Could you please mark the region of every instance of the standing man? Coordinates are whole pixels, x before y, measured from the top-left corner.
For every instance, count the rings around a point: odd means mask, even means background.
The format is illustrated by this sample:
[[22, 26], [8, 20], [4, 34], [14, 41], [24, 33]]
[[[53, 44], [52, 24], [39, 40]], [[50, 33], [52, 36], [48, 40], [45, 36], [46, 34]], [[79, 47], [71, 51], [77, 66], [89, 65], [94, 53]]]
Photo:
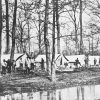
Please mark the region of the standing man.
[[88, 56], [86, 56], [84, 61], [85, 63], [85, 67], [88, 67], [88, 63], [89, 61]]
[[42, 57], [41, 62], [41, 69], [44, 70], [44, 59]]
[[3, 59], [2, 68], [2, 74], [6, 74], [6, 68], [7, 64], [5, 60], [6, 59]]
[[95, 66], [97, 62], [96, 58], [94, 58], [94, 66]]
[[75, 60], [76, 65], [77, 69], [79, 64], [81, 65], [78, 58]]
[[35, 66], [34, 63], [34, 59], [30, 58], [32, 59], [30, 59], [31, 68], [33, 71]]
[[27, 57], [27, 73], [29, 74], [30, 73], [31, 65], [30, 59]]

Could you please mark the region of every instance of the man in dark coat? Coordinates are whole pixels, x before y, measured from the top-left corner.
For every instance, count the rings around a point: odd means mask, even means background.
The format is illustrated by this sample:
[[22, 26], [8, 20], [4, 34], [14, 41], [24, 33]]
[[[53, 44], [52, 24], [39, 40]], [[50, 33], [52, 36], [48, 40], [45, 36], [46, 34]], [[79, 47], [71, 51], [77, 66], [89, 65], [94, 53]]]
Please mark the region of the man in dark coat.
[[42, 57], [41, 62], [41, 69], [44, 70], [44, 59]]
[[78, 64], [80, 64], [78, 57], [75, 61], [76, 65], [77, 69], [78, 68]]
[[94, 60], [94, 65], [96, 65], [97, 61], [95, 57]]
[[2, 68], [2, 72], [0, 73], [5, 74], [6, 74], [6, 64], [7, 66], [5, 59], [3, 59]]

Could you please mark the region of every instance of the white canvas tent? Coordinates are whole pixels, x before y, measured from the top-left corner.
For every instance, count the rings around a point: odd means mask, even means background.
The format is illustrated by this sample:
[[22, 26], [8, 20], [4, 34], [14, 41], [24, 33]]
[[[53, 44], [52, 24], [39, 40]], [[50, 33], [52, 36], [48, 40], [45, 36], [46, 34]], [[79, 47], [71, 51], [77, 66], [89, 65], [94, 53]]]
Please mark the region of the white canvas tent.
[[[46, 55], [38, 55], [35, 60], [35, 62], [41, 62], [41, 59], [43, 59], [45, 63], [46, 61]], [[56, 54], [55, 57], [56, 60], [57, 58], [60, 54]]]
[[[65, 55], [56, 54], [55, 56], [55, 60], [56, 68], [60, 66], [64, 67], [64, 63], [68, 62], [68, 60], [63, 56]], [[41, 60], [42, 58], [44, 60], [44, 64], [46, 67], [46, 55], [38, 55], [36, 59], [35, 60], [36, 65], [39, 66], [40, 66]], [[62, 63], [62, 64], [61, 65], [61, 63]]]
[[[16, 62], [16, 67], [19, 67], [19, 59], [16, 61], [17, 58], [21, 57], [23, 62], [24, 62], [27, 56], [26, 52], [25, 54], [14, 54], [14, 59]], [[3, 59], [7, 60], [10, 59], [10, 54], [5, 54], [1, 56], [1, 63], [3, 63]]]
[[42, 58], [44, 61], [45, 63], [46, 61], [46, 55], [38, 55], [35, 60], [35, 62], [36, 62], [40, 63]]
[[69, 71], [73, 71], [75, 67], [75, 66], [70, 64], [69, 61], [69, 59], [64, 55], [59, 55], [56, 59], [56, 63], [57, 69], [56, 67], [57, 71], [65, 72]]
[[[25, 59], [27, 58], [27, 54], [25, 53], [26, 54], [21, 54], [19, 57], [22, 58], [22, 62], [25, 63]], [[19, 58], [16, 62], [16, 67], [17, 69], [20, 65], [19, 64], [19, 60], [20, 60]], [[21, 56], [22, 57], [20, 57], [20, 56]]]
[[100, 56], [88, 56], [89, 61], [88, 65], [89, 63], [89, 66], [93, 66], [94, 64], [94, 59], [96, 59], [97, 63], [96, 61], [96, 65], [99, 65], [100, 61]]
[[[6, 60], [10, 59], [10, 54], [3, 54], [1, 57], [1, 62], [2, 64], [4, 58]], [[15, 60], [20, 56], [23, 54], [14, 54], [14, 60]]]
[[81, 66], [80, 67], [85, 65], [85, 60], [84, 62], [85, 58], [85, 55], [69, 55], [71, 56], [66, 56], [66, 57], [69, 61], [70, 62], [75, 62], [76, 59], [78, 58], [78, 59], [81, 64]]
[[44, 66], [46, 69], [46, 55], [39, 55], [35, 58], [35, 62], [34, 60], [36, 66], [40, 68], [41, 64], [41, 61], [43, 58], [44, 62]]
[[55, 62], [57, 67], [61, 66], [59, 67], [65, 67], [65, 63], [68, 63], [69, 61], [64, 55], [60, 55], [60, 54], [56, 56]]
[[[56, 70], [59, 66], [59, 68], [70, 68], [71, 69], [72, 68], [73, 70], [76, 66], [75, 67], [74, 63], [70, 63], [72, 62], [76, 62], [74, 61], [78, 58], [81, 64], [81, 66], [84, 66], [85, 64], [84, 59], [85, 61], [85, 55], [73, 55], [67, 56], [60, 54], [56, 54], [55, 57]], [[46, 65], [46, 55], [38, 55], [36, 59], [35, 60], [35, 61], [38, 67], [39, 66], [40, 66], [41, 59], [45, 59], [44, 60], [45, 65], [44, 63], [45, 67]]]
[[[3, 54], [1, 57], [2, 61], [4, 58], [6, 60], [10, 59], [10, 54]], [[14, 54], [14, 60], [15, 60], [20, 56], [23, 54]]]

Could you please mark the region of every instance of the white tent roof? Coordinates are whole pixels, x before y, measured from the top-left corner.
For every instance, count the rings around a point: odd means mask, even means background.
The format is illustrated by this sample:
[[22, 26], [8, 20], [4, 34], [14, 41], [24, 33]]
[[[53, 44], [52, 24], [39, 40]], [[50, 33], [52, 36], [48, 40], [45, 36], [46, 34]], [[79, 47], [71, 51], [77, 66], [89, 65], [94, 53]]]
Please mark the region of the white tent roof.
[[[36, 59], [34, 60], [37, 62], [41, 62], [42, 57], [43, 58], [45, 63], [46, 61], [46, 55], [38, 55]], [[55, 61], [58, 59], [62, 58], [63, 61], [68, 61], [66, 59], [68, 58], [65, 59], [63, 55], [59, 54], [56, 54], [55, 57]]]
[[[81, 64], [81, 65], [84, 65], [86, 63], [84, 61], [85, 60], [85, 55], [70, 55], [70, 56], [64, 56], [65, 55], [57, 54], [55, 55], [55, 61], [56, 61], [56, 63], [60, 61], [61, 57], [63, 62], [75, 62], [76, 59], [78, 58]], [[37, 58], [35, 59], [36, 62], [41, 62], [42, 57], [44, 59], [44, 62], [46, 62], [46, 55], [38, 55]], [[59, 59], [58, 61], [57, 59]], [[69, 59], [67, 60], [67, 59]], [[70, 60], [68, 61], [68, 60]]]
[[[41, 62], [42, 57], [43, 58], [45, 63], [46, 61], [46, 55], [38, 55], [35, 60], [37, 62]], [[55, 60], [59, 57], [63, 55], [57, 54], [55, 56]]]
[[78, 58], [82, 66], [83, 65], [85, 64], [84, 59], [85, 61], [85, 55], [69, 55], [71, 56], [66, 56], [66, 57], [69, 61], [70, 62], [76, 62], [74, 61]]
[[43, 58], [45, 63], [46, 61], [46, 55], [38, 55], [35, 60], [37, 62], [41, 62], [42, 57]]
[[[10, 54], [3, 54], [1, 57], [1, 59], [5, 59], [6, 60], [10, 59]], [[15, 60], [20, 56], [23, 54], [14, 54], [14, 60]]]
[[[3, 59], [7, 60], [10, 59], [10, 54], [3, 54], [1, 57], [1, 63], [3, 63]], [[14, 54], [14, 60], [15, 60], [20, 56], [23, 54]]]

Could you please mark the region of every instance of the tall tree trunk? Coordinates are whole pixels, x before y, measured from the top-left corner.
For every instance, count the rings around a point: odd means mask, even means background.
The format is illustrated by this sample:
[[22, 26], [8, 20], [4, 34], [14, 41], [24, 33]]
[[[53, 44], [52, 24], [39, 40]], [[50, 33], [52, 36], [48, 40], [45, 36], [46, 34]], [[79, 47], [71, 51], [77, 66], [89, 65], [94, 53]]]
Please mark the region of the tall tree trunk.
[[8, 5], [9, 0], [5, 0], [6, 8], [6, 49], [5, 53], [7, 53], [8, 54], [10, 49], [9, 40], [9, 13], [8, 8], [9, 10]]
[[23, 30], [22, 26], [20, 26], [21, 30], [21, 34], [20, 41], [20, 53], [23, 53]]
[[89, 47], [89, 55], [90, 53], [90, 39], [88, 37]]
[[48, 18], [49, 12], [48, 13], [49, 4], [49, 0], [45, 0], [46, 3], [45, 8], [45, 15], [44, 28], [44, 41], [46, 54], [46, 63], [47, 71], [50, 75], [50, 55], [49, 46], [49, 42], [47, 37], [48, 33]]
[[53, 44], [52, 42], [52, 63], [51, 67], [52, 67], [51, 73], [52, 77], [52, 81], [56, 81], [55, 68], [55, 0], [53, 0], [53, 27], [52, 40]]
[[82, 0], [80, 0], [80, 54], [84, 53], [83, 52], [82, 46], [83, 46], [82, 33]]
[[77, 30], [76, 17], [76, 10], [72, 11], [74, 12], [74, 27], [75, 33], [75, 37], [76, 49], [76, 54], [78, 54], [78, 41], [77, 34]]
[[2, 0], [0, 0], [0, 71], [1, 69], [1, 61], [2, 49]]
[[17, 0], [15, 0], [14, 10], [13, 19], [12, 34], [12, 45], [10, 58], [11, 62], [14, 58], [14, 54], [15, 48], [15, 34], [16, 28], [15, 30], [16, 26], [16, 19], [17, 7]]
[[38, 14], [39, 20], [39, 51], [41, 55], [41, 15], [40, 10]]
[[39, 0], [38, 8], [39, 10], [38, 14], [39, 24], [39, 31], [38, 29], [39, 37], [39, 51], [40, 55], [42, 51], [41, 50], [41, 11], [40, 10], [41, 0]]
[[30, 30], [29, 21], [27, 20], [28, 32], [28, 44], [29, 48], [28, 46], [29, 52], [30, 54], [30, 44], [31, 46], [30, 41]]
[[57, 29], [57, 53], [60, 54], [60, 30], [59, 19], [58, 6], [58, 0], [56, 0], [56, 17]]
[[94, 55], [94, 50], [93, 39], [93, 32], [92, 34], [92, 55]]

